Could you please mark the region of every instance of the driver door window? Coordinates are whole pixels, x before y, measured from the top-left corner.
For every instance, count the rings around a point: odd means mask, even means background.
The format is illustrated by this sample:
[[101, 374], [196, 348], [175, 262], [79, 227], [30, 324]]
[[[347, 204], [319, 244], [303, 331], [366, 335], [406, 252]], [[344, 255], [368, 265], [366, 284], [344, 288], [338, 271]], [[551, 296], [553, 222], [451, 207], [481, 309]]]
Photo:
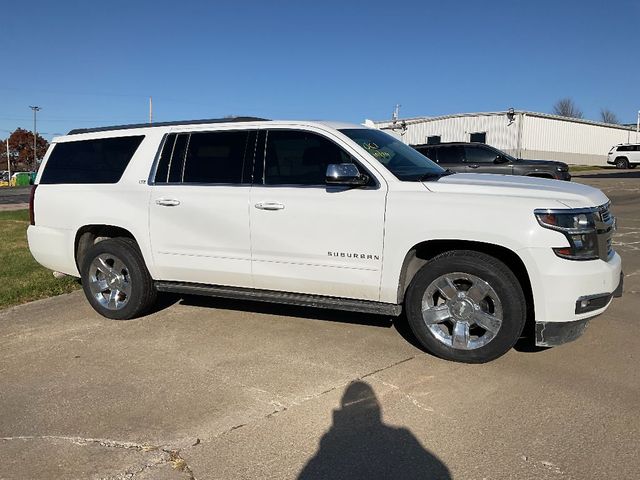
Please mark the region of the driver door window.
[[512, 166], [509, 162], [499, 163], [494, 162], [499, 155], [499, 153], [489, 148], [475, 147], [465, 147], [466, 153], [465, 163], [467, 172], [478, 173], [511, 174], [512, 172]]
[[269, 130], [267, 140], [264, 181], [265, 185], [325, 185], [327, 165], [352, 162], [351, 157], [335, 144], [327, 139], [311, 132], [279, 130]]
[[496, 158], [497, 154], [490, 150], [482, 148], [472, 147], [465, 147], [466, 154], [465, 157], [465, 163], [477, 163], [486, 164], [493, 163]]

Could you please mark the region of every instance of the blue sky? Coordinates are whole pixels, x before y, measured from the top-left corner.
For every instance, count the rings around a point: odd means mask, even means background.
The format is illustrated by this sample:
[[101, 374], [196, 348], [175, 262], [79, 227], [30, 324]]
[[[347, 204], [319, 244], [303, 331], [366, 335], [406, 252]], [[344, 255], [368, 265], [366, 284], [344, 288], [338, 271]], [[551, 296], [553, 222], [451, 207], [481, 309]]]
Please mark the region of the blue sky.
[[227, 115], [251, 115], [283, 119], [331, 119], [353, 121], [389, 118], [396, 102], [401, 104], [401, 117], [515, 109], [549, 112], [557, 99], [570, 95], [588, 118], [597, 119], [602, 106], [611, 109], [623, 123], [635, 122], [640, 105], [640, 66], [638, 51], [640, 4], [637, 0], [583, 1], [371, 1], [187, 1], [62, 1], [3, 2], [0, 24], [0, 108], [0, 139], [17, 127], [32, 129], [31, 105], [39, 105], [38, 128], [47, 138], [74, 128], [147, 121], [149, 96], [153, 96], [154, 121], [220, 117]]

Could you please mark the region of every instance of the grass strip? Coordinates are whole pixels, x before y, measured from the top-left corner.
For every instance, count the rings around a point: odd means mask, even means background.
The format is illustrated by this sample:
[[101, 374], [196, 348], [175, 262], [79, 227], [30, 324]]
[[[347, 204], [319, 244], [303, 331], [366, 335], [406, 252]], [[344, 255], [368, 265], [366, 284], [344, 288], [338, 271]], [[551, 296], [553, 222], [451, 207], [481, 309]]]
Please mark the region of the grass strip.
[[58, 279], [54, 278], [51, 271], [39, 265], [32, 256], [28, 248], [26, 233], [29, 222], [28, 210], [0, 212], [0, 257], [2, 261], [0, 271], [0, 308], [4, 308], [43, 298], [70, 292], [81, 287], [75, 278], [68, 277]]

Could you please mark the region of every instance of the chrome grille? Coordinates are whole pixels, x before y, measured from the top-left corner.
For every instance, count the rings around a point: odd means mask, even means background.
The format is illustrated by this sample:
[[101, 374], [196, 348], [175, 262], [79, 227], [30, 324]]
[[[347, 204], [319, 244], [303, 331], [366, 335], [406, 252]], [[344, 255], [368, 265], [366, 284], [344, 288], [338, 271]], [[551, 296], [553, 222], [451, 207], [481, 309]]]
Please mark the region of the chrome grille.
[[609, 204], [606, 204], [599, 207], [598, 208], [602, 222], [608, 223], [609, 222], [611, 218], [611, 214], [609, 208]]
[[615, 230], [615, 218], [611, 215], [610, 208], [610, 203], [602, 205], [597, 208], [598, 212], [599, 220], [596, 220], [596, 229], [598, 237], [599, 249], [601, 259], [607, 261], [613, 256], [614, 252], [612, 244], [612, 237]]

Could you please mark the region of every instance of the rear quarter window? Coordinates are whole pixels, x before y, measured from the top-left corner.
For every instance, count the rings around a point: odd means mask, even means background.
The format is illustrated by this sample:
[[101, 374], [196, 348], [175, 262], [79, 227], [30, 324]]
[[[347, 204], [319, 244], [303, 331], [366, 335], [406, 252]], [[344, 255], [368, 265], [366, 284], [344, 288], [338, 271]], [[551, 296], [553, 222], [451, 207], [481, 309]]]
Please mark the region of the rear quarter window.
[[86, 184], [117, 183], [145, 136], [122, 137], [66, 142], [56, 144], [46, 164], [40, 180], [40, 184]]

